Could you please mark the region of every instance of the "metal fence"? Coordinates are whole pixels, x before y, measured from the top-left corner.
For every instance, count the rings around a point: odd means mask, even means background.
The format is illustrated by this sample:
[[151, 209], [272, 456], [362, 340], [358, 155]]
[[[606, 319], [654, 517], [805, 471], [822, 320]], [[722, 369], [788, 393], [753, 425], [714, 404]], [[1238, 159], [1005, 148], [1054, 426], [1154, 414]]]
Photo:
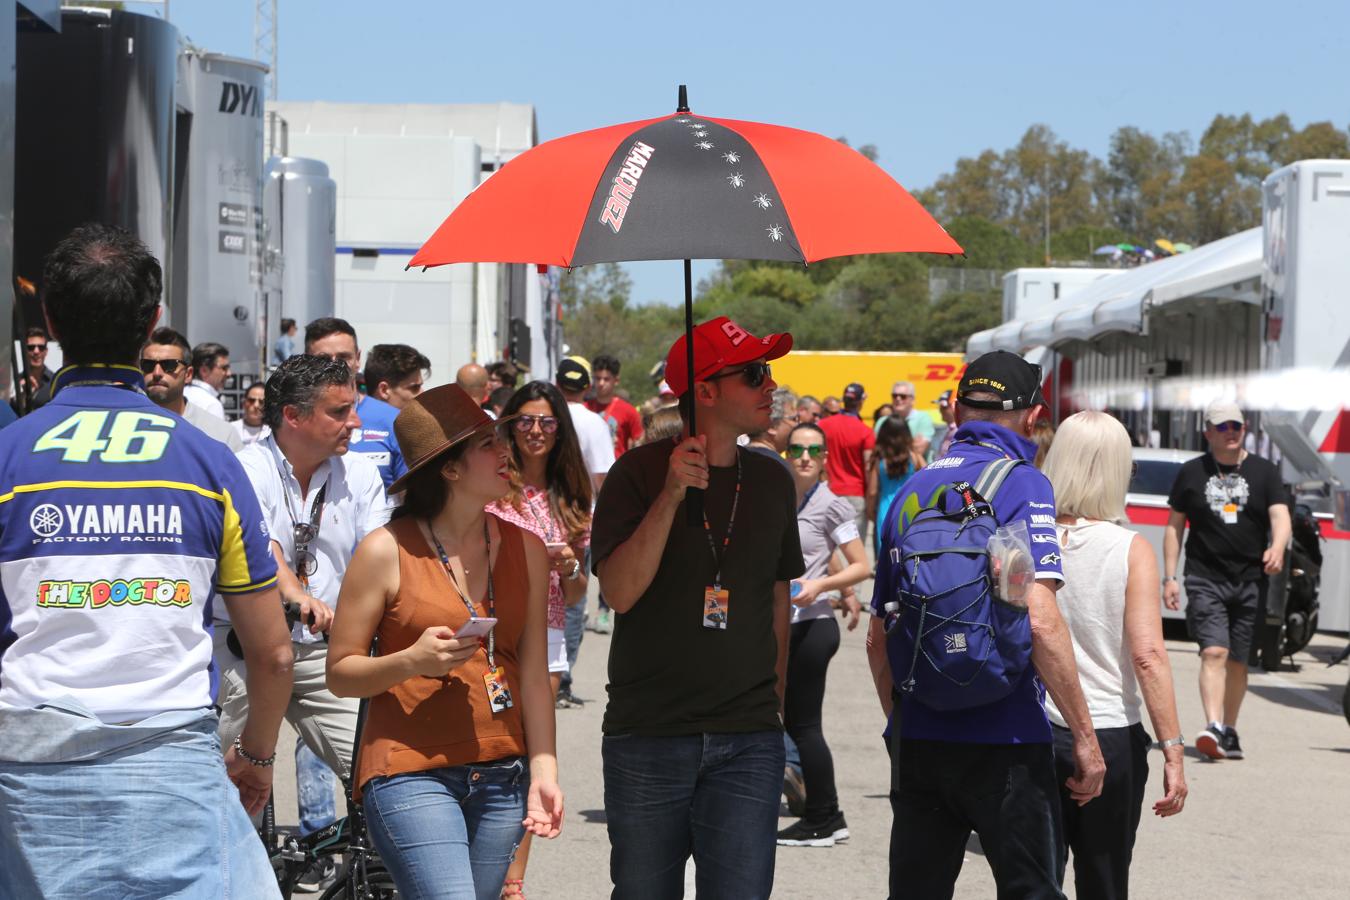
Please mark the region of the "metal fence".
[[929, 268], [929, 298], [931, 303], [937, 303], [946, 293], [972, 291], [981, 292], [990, 291], [1001, 292], [1004, 271], [999, 270], [963, 267], [934, 267]]

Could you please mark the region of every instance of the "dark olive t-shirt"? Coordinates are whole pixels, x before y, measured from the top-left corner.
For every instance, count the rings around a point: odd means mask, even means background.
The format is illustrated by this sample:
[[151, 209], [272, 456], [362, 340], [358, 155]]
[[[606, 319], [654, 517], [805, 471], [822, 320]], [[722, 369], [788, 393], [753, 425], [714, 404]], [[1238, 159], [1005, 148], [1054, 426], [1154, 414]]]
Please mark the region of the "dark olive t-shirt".
[[[704, 590], [713, 584], [718, 570], [704, 528], [689, 526], [683, 502], [677, 510], [661, 561], [650, 586], [629, 612], [617, 615], [610, 648], [608, 700], [603, 727], [604, 734], [679, 735], [780, 729], [776, 688], [777, 641], [773, 626], [773, 590], [776, 582], [799, 577], [804, 571], [795, 512], [795, 488], [783, 465], [766, 456], [739, 449], [743, 481], [730, 543], [723, 554], [721, 586], [730, 592], [726, 630], [703, 627]], [[664, 485], [674, 440], [665, 440], [634, 449], [617, 460], [605, 479], [594, 514], [591, 546], [595, 566], [633, 535]], [[712, 468], [704, 501], [712, 535], [720, 550], [731, 510], [737, 475], [735, 466]]]

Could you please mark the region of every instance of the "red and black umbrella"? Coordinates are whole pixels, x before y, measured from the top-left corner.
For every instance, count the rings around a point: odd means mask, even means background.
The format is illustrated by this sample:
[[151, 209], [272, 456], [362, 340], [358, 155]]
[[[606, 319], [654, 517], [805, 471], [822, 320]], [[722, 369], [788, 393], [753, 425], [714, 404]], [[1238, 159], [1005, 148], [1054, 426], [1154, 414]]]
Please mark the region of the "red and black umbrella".
[[[780, 126], [695, 115], [689, 109], [683, 85], [675, 114], [588, 131], [542, 143], [508, 162], [463, 200], [412, 259], [410, 267], [469, 262], [548, 264], [570, 267], [606, 262], [684, 259], [686, 332], [693, 332], [691, 259], [757, 259], [810, 263], [835, 256], [900, 252], [962, 253], [961, 248], [902, 186], [872, 162], [840, 142], [818, 134]], [[692, 372], [692, 340], [686, 340]]]
[[764, 259], [808, 263], [843, 255], [898, 252], [962, 253], [961, 248], [895, 180], [856, 151], [823, 135], [779, 126], [694, 115], [686, 108], [682, 86], [680, 110], [673, 115], [584, 132], [546, 142], [514, 158], [466, 197], [411, 260], [411, 267], [463, 262], [535, 263], [572, 267], [596, 263], [664, 259]]

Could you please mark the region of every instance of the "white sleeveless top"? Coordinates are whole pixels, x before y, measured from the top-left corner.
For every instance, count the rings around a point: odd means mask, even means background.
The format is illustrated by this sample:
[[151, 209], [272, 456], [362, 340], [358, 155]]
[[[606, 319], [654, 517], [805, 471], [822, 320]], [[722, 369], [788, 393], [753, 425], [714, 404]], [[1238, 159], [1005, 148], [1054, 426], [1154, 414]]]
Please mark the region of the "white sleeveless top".
[[[1141, 721], [1141, 701], [1124, 623], [1129, 548], [1136, 533], [1112, 523], [1079, 519], [1075, 524], [1058, 526], [1065, 582], [1057, 593], [1057, 603], [1071, 635], [1081, 685], [1095, 729], [1125, 727]], [[1047, 694], [1045, 708], [1051, 722], [1065, 728], [1067, 723]]]

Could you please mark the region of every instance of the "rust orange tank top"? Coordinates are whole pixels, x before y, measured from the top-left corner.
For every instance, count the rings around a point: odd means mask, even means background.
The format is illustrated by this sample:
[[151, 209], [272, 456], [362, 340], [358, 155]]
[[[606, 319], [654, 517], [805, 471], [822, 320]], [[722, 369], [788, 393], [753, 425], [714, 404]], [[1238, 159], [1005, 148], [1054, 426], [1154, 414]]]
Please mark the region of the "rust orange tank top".
[[[483, 677], [488, 669], [485, 650], [443, 678], [415, 676], [371, 698], [360, 743], [356, 784], [359, 790], [369, 778], [493, 760], [527, 753], [520, 711], [518, 649], [527, 610], [528, 578], [521, 532], [516, 526], [498, 520], [500, 543], [492, 573], [497, 618], [495, 656], [515, 701], [514, 707], [495, 715], [491, 712]], [[380, 656], [390, 655], [410, 647], [431, 626], [444, 625], [456, 630], [469, 620], [467, 608], [450, 584], [437, 552], [426, 541], [415, 519], [399, 519], [387, 526], [397, 541], [400, 585], [377, 629]], [[487, 616], [486, 597], [475, 598], [478, 615]]]

